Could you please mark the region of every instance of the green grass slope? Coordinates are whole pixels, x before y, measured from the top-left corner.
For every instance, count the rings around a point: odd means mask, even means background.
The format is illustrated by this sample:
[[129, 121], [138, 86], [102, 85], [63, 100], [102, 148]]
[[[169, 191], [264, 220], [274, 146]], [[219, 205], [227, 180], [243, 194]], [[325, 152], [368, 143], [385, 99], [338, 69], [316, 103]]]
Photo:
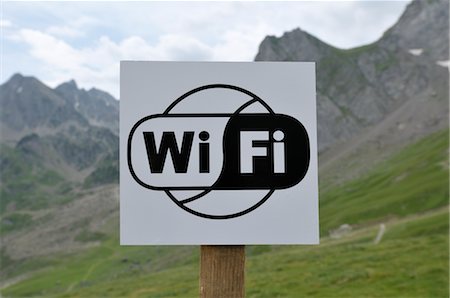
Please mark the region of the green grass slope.
[[[246, 288], [248, 297], [449, 297], [449, 264], [448, 159], [448, 129], [430, 136], [406, 148], [362, 177], [320, 194], [320, 213], [322, 237], [320, 246], [252, 246], [247, 248], [247, 265]], [[22, 297], [26, 296], [59, 297], [198, 297], [198, 247], [119, 247], [117, 232], [98, 246], [80, 254], [57, 256], [48, 260], [41, 270], [2, 290], [3, 297]], [[345, 223], [352, 224], [353, 230], [338, 240], [327, 237], [329, 231]], [[379, 244], [373, 243], [382, 221], [386, 227], [386, 231]], [[18, 270], [12, 274], [19, 276], [27, 270]], [[111, 224], [117, 231], [117, 222]]]
[[390, 217], [403, 216], [448, 205], [449, 199], [449, 130], [445, 130], [433, 134], [404, 149], [388, 160], [378, 165], [365, 176], [330, 190], [320, 195], [320, 219], [322, 235], [331, 229], [335, 228], [344, 223], [362, 225], [379, 221]]
[[[63, 204], [72, 200], [74, 196], [70, 192], [72, 189], [70, 183], [63, 178], [60, 174], [41, 163], [39, 158], [34, 155], [20, 149], [14, 149], [2, 144], [0, 148], [0, 215], [8, 212], [8, 208], [12, 210], [31, 210], [42, 209], [50, 206]], [[8, 225], [2, 225], [2, 228], [8, 229]]]

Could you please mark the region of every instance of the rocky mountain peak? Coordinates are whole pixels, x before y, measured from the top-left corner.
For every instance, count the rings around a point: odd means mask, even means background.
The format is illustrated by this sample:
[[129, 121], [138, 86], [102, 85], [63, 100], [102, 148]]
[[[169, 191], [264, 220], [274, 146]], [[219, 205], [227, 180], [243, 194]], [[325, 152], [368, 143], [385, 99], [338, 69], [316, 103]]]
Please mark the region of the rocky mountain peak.
[[7, 83], [12, 84], [20, 84], [20, 82], [22, 82], [25, 78], [22, 74], [18, 73], [14, 74], [7, 82]]
[[6, 90], [14, 91], [18, 93], [19, 95], [24, 89], [37, 88], [48, 88], [48, 87], [34, 77], [30, 76], [25, 76], [19, 73], [16, 73], [7, 81], [2, 85], [2, 92], [6, 92]]
[[16, 141], [26, 134], [39, 130], [48, 132], [63, 126], [67, 123], [71, 123], [75, 125], [85, 126], [87, 122], [85, 118], [75, 111], [73, 107], [67, 105], [66, 100], [40, 81], [33, 77], [24, 76], [20, 74], [16, 74], [9, 80], [0, 86], [0, 107], [0, 121], [4, 140], [12, 141]]
[[73, 79], [70, 80], [59, 85], [54, 89], [57, 90], [63, 90], [69, 92], [76, 92], [79, 90], [76, 81]]
[[86, 92], [93, 98], [95, 98], [104, 102], [108, 106], [112, 105], [113, 106], [118, 109], [119, 107], [119, 102], [113, 96], [106, 92], [101, 90], [94, 87], [90, 89]]
[[450, 59], [448, 50], [449, 46], [449, 0], [416, 0], [409, 4], [397, 23], [386, 32], [380, 41], [380, 45], [391, 49], [400, 48], [404, 50], [417, 50], [416, 53], [421, 53], [423, 57], [429, 57], [434, 61]]
[[332, 51], [332, 47], [307, 32], [300, 29], [299, 27], [291, 31], [285, 32], [281, 37], [271, 36], [267, 36], [260, 45], [258, 53], [255, 58], [255, 61], [269, 61], [273, 60], [278, 61], [290, 61], [294, 60], [311, 61], [316, 61], [323, 56], [328, 54]]
[[108, 93], [95, 88], [92, 88], [88, 91], [83, 88], [79, 89], [75, 81], [71, 80], [60, 85], [53, 90], [66, 100], [68, 104], [72, 106], [80, 113], [89, 120], [91, 124], [98, 126], [106, 127], [117, 133], [118, 133], [118, 124], [119, 104], [117, 100]]

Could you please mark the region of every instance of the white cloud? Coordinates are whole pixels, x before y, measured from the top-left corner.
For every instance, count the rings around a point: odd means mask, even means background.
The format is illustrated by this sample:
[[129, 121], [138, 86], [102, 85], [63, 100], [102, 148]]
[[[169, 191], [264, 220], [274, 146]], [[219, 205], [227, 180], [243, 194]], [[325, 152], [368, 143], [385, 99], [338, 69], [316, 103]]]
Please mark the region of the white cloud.
[[71, 78], [75, 78], [80, 86], [87, 88], [95, 87], [109, 91], [117, 97], [118, 93], [119, 65], [120, 60], [195, 60], [200, 61], [211, 60], [214, 56], [214, 48], [207, 45], [193, 38], [176, 35], [163, 35], [155, 45], [151, 45], [142, 38], [137, 36], [131, 36], [117, 43], [105, 36], [101, 37], [92, 47], [75, 48], [64, 41], [47, 33], [29, 29], [21, 29], [18, 39], [28, 44], [30, 53], [35, 58], [39, 60], [47, 70], [48, 77], [43, 80], [52, 85]]
[[78, 51], [65, 42], [50, 35], [36, 30], [28, 29], [22, 29], [19, 33], [19, 37], [30, 46], [30, 54], [39, 59], [44, 63], [53, 65], [64, 70], [69, 70], [77, 67], [81, 64], [83, 59]]
[[70, 20], [64, 25], [55, 25], [48, 27], [45, 31], [50, 34], [58, 37], [67, 38], [74, 38], [81, 37], [85, 36], [85, 30], [93, 26], [100, 24], [99, 20], [95, 18], [88, 16], [83, 16]]
[[[237, 26], [231, 26], [222, 32], [222, 28], [201, 28], [200, 24], [211, 22], [216, 18], [229, 17], [232, 11], [228, 4], [207, 14], [203, 9], [198, 14], [200, 19], [192, 18], [184, 24], [190, 29], [183, 29], [182, 22], [174, 25], [177, 33], [169, 32], [160, 35], [155, 41], [151, 42], [138, 35], [132, 35], [117, 41], [106, 35], [91, 41], [85, 46], [78, 46], [75, 41], [69, 42], [72, 38], [81, 36], [81, 27], [94, 24], [98, 20], [88, 17], [78, 18], [64, 26], [51, 26], [43, 30], [29, 29], [21, 29], [9, 38], [24, 43], [28, 46], [29, 55], [38, 61], [42, 68], [38, 77], [51, 86], [72, 78], [76, 79], [79, 85], [86, 88], [96, 87], [110, 92], [117, 97], [119, 88], [119, 60], [146, 60], [175, 61], [179, 60], [204, 61], [251, 61], [256, 54], [258, 45], [265, 35], [273, 31], [270, 26], [262, 22]], [[215, 42], [197, 37], [195, 33], [203, 29], [213, 29], [207, 34], [215, 36]], [[193, 30], [190, 35], [186, 30]]]
[[[96, 87], [108, 91], [117, 96], [119, 87], [119, 60], [130, 60], [251, 61], [256, 56], [259, 44], [266, 35], [279, 35], [298, 27], [335, 46], [346, 48], [364, 44], [376, 40], [391, 25], [395, 22], [406, 3], [369, 3], [365, 1], [354, 1], [310, 2], [241, 2], [237, 3], [223, 2], [216, 3], [200, 2], [179, 3], [145, 2], [121, 3], [48, 3], [30, 4], [26, 3], [8, 4], [11, 22], [3, 20], [2, 26], [13, 26], [5, 37], [13, 43], [4, 45], [17, 56], [22, 55], [28, 59], [33, 59], [33, 66], [17, 68], [17, 63], [9, 67], [8, 72], [20, 71], [34, 75], [46, 82], [53, 85], [72, 78], [76, 79], [80, 86], [87, 88]], [[14, 52], [14, 46], [18, 45], [17, 41], [27, 45], [26, 52]], [[42, 25], [33, 27], [32, 19], [34, 15], [40, 15], [36, 22]], [[23, 15], [24, 11], [28, 11], [28, 17], [17, 17]], [[19, 20], [26, 20], [30, 23], [23, 25]], [[22, 44], [19, 51], [23, 51]]]
[[224, 33], [223, 37], [217, 45], [213, 49], [214, 55], [212, 60], [225, 61], [251, 61], [257, 54], [259, 43], [263, 40], [265, 36], [273, 31], [270, 27], [265, 24], [257, 24], [251, 27], [247, 26], [243, 27], [238, 30], [229, 30]]
[[91, 16], [81, 15], [83, 16], [78, 17], [68, 23], [72, 26], [76, 28], [80, 28], [97, 25], [101, 23], [100, 20]]
[[71, 38], [84, 36], [84, 33], [80, 30], [66, 26], [51, 26], [45, 31], [48, 32], [50, 34], [61, 37], [66, 37]]
[[29, 47], [29, 52], [31, 56], [39, 60], [46, 70], [46, 76], [42, 79], [52, 86], [75, 77], [80, 86], [87, 88], [95, 87], [106, 90], [118, 98], [119, 82], [119, 61], [125, 60], [194, 61], [251, 61], [256, 52], [259, 41], [263, 39], [268, 29], [265, 25], [255, 27], [247, 27], [239, 31], [227, 30], [216, 45], [209, 45], [195, 38], [183, 35], [167, 34], [160, 37], [155, 44], [151, 44], [139, 36], [130, 36], [118, 42], [114, 42], [108, 36], [101, 36], [92, 46], [76, 48], [62, 39], [49, 33], [52, 29], [46, 32], [30, 29], [23, 29], [15, 36], [16, 40], [26, 43]]
[[[95, 58], [89, 54], [90, 49], [77, 49], [65, 42], [47, 33], [29, 29], [21, 29], [18, 37], [24, 42], [29, 45], [29, 51], [32, 56], [40, 61], [43, 69], [47, 75], [41, 79], [52, 85], [59, 83], [63, 80], [67, 80], [72, 78], [76, 78], [80, 85], [87, 87], [97, 86], [106, 90], [112, 90], [111, 80], [118, 75], [112, 75], [112, 70], [113, 66], [100, 64], [110, 57], [106, 50], [100, 51]], [[99, 62], [94, 62], [96, 58]]]
[[5, 28], [12, 27], [12, 22], [8, 20], [4, 19], [1, 19], [0, 22], [0, 28]]

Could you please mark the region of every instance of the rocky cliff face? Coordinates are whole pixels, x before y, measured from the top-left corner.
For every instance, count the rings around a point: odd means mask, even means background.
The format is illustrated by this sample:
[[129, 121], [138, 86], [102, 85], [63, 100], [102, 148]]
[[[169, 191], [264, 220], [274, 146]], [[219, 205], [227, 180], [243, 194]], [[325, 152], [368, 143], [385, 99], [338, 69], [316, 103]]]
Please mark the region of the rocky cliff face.
[[62, 84], [55, 88], [56, 93], [66, 100], [68, 104], [72, 106], [81, 114], [88, 119], [89, 123], [97, 126], [106, 127], [118, 134], [119, 119], [118, 118], [119, 102], [109, 94], [95, 88], [89, 90], [79, 89], [74, 80]]
[[[414, 122], [412, 126], [420, 126], [423, 131], [436, 129], [448, 123], [448, 70], [443, 63], [437, 61], [448, 60], [448, 0], [437, 0], [435, 1], [415, 1], [410, 4], [396, 25], [387, 31], [381, 39], [372, 44], [357, 48], [346, 50], [337, 49], [298, 29], [286, 33], [280, 37], [269, 36], [264, 39], [255, 58], [256, 61], [313, 61], [317, 63], [318, 124], [319, 150], [323, 151], [336, 143], [343, 142], [384, 121], [391, 114], [410, 102], [414, 102], [416, 106], [406, 118], [415, 118], [420, 111], [419, 102], [427, 102], [429, 113], [421, 122]], [[410, 129], [411, 125], [404, 125]]]
[[65, 201], [76, 196], [73, 190], [82, 187], [114, 182], [118, 180], [118, 101], [107, 93], [94, 89], [89, 90], [79, 89], [74, 81], [69, 82], [52, 89], [32, 77], [27, 77], [17, 74], [0, 87], [0, 124], [1, 130], [0, 149], [0, 173], [2, 178], [0, 186], [2, 201], [0, 213], [10, 209], [35, 209]]
[[119, 102], [107, 93], [96, 89], [89, 90], [79, 89], [74, 81], [64, 83], [53, 90], [35, 78], [16, 74], [0, 87], [0, 103], [2, 107], [0, 111], [0, 119], [2, 131], [2, 142], [16, 143], [24, 135], [38, 131], [40, 135], [53, 134], [70, 126], [86, 129], [93, 126], [106, 128], [118, 134], [118, 120]]
[[17, 142], [20, 138], [29, 133], [39, 130], [52, 132], [67, 125], [74, 125], [78, 127], [85, 127], [89, 124], [86, 118], [75, 110], [74, 106], [67, 103], [65, 99], [59, 96], [56, 92], [33, 77], [25, 77], [19, 74], [17, 74], [4, 84], [0, 86], [0, 104], [2, 108], [0, 111], [0, 117], [2, 132], [2, 142], [8, 141]]
[[428, 57], [434, 61], [449, 60], [449, 0], [429, 0], [421, 1], [413, 1], [409, 6], [395, 26], [388, 30], [382, 39], [381, 44], [386, 47], [395, 46], [402, 49], [423, 49], [423, 56]]

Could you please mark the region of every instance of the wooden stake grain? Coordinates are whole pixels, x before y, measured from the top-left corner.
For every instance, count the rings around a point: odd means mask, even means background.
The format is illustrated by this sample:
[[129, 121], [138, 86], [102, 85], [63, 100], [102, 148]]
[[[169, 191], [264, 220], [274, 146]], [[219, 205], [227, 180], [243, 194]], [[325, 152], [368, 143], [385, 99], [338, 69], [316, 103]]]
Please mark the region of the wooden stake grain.
[[200, 298], [243, 298], [245, 295], [245, 245], [201, 245], [200, 272]]

